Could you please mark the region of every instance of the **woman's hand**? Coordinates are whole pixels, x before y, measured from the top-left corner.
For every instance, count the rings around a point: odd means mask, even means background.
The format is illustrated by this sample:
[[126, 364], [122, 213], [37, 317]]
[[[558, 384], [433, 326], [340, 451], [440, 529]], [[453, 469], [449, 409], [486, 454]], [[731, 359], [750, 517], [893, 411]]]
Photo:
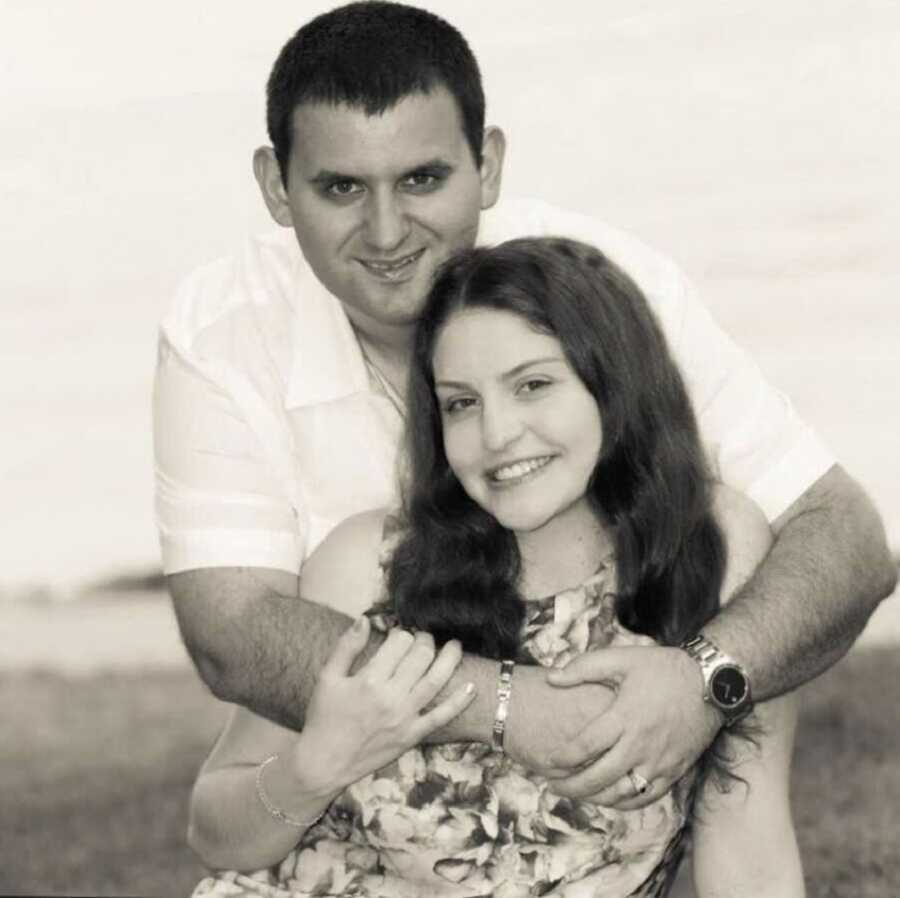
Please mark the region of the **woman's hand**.
[[368, 618], [361, 617], [343, 634], [319, 676], [307, 713], [305, 726], [294, 751], [294, 762], [299, 776], [310, 785], [325, 792], [335, 792], [391, 762], [458, 715], [474, 698], [474, 684], [464, 685], [426, 711], [447, 684], [463, 657], [459, 643], [451, 640], [437, 654], [431, 634], [392, 630], [374, 656], [354, 674], [350, 672], [354, 661], [367, 643], [370, 629]]

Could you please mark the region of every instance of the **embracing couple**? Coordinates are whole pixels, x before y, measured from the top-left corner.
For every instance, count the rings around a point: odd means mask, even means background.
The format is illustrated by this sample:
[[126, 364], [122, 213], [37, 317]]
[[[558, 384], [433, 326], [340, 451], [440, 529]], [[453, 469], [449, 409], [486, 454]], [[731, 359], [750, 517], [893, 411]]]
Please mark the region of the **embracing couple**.
[[690, 831], [697, 895], [802, 896], [803, 878], [787, 798], [797, 687], [843, 655], [895, 578], [872, 504], [745, 355], [717, 328], [675, 266], [618, 230], [535, 202], [498, 200], [505, 145], [501, 130], [486, 126], [478, 67], [461, 34], [429, 12], [375, 1], [344, 6], [309, 22], [283, 47], [268, 82], [267, 119], [272, 146], [257, 150], [253, 168], [270, 213], [287, 230], [252, 242], [241, 256], [204, 267], [186, 282], [163, 328], [155, 400], [158, 516], [166, 570], [184, 640], [212, 692], [237, 706], [197, 780], [192, 802], [190, 842], [214, 873], [197, 886], [197, 896], [656, 896], [670, 889]]

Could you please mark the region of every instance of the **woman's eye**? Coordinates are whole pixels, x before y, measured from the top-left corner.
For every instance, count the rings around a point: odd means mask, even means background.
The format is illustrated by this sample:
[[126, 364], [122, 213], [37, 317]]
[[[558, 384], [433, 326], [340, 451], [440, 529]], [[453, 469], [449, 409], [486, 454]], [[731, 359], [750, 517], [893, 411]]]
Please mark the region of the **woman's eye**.
[[472, 397], [458, 397], [447, 400], [444, 404], [444, 409], [445, 413], [450, 414], [458, 413], [470, 408], [476, 404], [476, 400]]
[[550, 381], [543, 379], [530, 379], [520, 384], [520, 392], [531, 393], [538, 391], [550, 385]]

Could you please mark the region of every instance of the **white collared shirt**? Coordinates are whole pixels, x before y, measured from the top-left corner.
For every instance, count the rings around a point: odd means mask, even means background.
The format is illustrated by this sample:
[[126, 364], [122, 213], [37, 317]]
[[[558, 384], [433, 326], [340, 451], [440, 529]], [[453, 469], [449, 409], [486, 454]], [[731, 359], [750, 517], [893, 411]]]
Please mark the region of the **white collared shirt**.
[[[291, 229], [283, 229], [249, 241], [242, 254], [200, 268], [183, 284], [161, 328], [154, 406], [157, 516], [165, 573], [210, 567], [256, 566], [298, 572], [305, 558], [335, 525], [353, 513], [393, 504], [397, 501], [395, 464], [403, 424], [397, 408], [370, 377], [357, 340], [340, 303], [317, 280], [303, 258]], [[483, 214], [478, 243], [493, 244], [518, 236], [561, 235], [580, 239], [600, 248], [638, 283], [655, 311], [685, 377], [711, 463], [719, 478], [752, 497], [772, 521], [834, 464], [834, 458], [796, 414], [788, 399], [765, 381], [755, 363], [717, 327], [676, 266], [626, 234], [587, 217], [567, 213], [534, 201], [508, 201]]]

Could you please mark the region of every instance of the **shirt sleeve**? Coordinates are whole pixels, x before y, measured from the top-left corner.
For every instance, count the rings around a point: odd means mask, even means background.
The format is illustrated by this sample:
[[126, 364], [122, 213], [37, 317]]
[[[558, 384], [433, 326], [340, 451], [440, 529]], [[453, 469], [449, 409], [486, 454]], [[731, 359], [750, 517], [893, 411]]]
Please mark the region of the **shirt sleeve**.
[[674, 335], [673, 351], [688, 384], [701, 434], [718, 478], [749, 496], [761, 507], [771, 523], [836, 463], [834, 457], [812, 429], [798, 416], [789, 398], [769, 383], [751, 356], [731, 340], [697, 299], [689, 282], [679, 272], [675, 289], [680, 322]]
[[[160, 340], [153, 401], [155, 468], [155, 505], [165, 574], [200, 568], [244, 566], [273, 568], [299, 573], [308, 529], [307, 517], [274, 463], [264, 426], [248, 424], [248, 409], [252, 413], [252, 396], [242, 395], [242, 385], [227, 371], [193, 357], [189, 351], [175, 347], [162, 333]], [[272, 433], [273, 443], [282, 437]]]

